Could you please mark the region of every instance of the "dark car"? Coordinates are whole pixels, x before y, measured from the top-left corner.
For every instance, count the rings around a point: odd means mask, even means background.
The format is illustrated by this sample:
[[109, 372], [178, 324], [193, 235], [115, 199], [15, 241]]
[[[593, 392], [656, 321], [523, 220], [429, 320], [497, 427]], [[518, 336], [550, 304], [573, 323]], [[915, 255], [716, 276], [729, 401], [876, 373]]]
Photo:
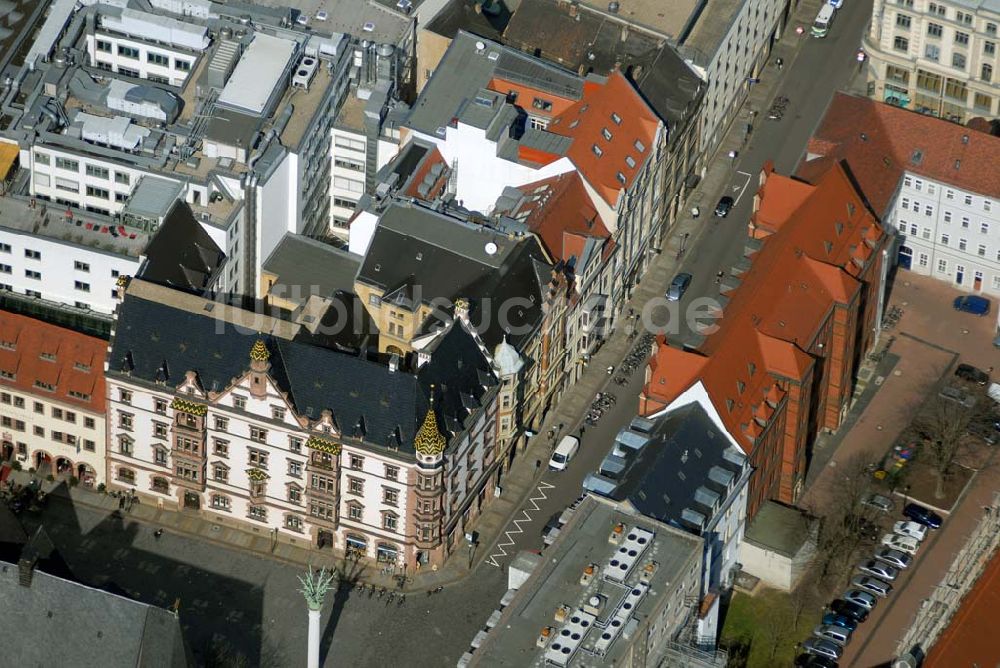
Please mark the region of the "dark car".
[[966, 381], [973, 382], [981, 386], [985, 386], [989, 382], [990, 378], [987, 373], [971, 365], [962, 363], [957, 366], [955, 372], [956, 376]]
[[827, 612], [822, 618], [821, 624], [826, 625], [833, 625], [848, 629], [852, 631], [857, 630], [858, 622], [846, 616], [831, 612]]
[[914, 503], [910, 503], [905, 506], [903, 510], [903, 515], [913, 521], [933, 529], [941, 528], [942, 518], [936, 513], [924, 507]]
[[830, 604], [829, 609], [836, 614], [845, 616], [859, 623], [863, 623], [868, 618], [869, 612], [867, 609], [859, 605], [841, 599], [837, 599]]
[[967, 296], [958, 297], [954, 300], [953, 305], [954, 309], [959, 311], [968, 313], [979, 316], [984, 316], [989, 313], [991, 304], [989, 299], [976, 295], [965, 295]]
[[839, 665], [837, 661], [824, 657], [806, 653], [798, 656], [795, 661], [795, 666], [802, 668], [838, 668]]
[[725, 218], [731, 210], [735, 203], [733, 198], [729, 196], [723, 196], [718, 202], [714, 212], [716, 217]]
[[676, 301], [680, 300], [688, 288], [693, 277], [690, 273], [680, 273], [675, 276], [668, 289], [666, 296], [668, 301]]

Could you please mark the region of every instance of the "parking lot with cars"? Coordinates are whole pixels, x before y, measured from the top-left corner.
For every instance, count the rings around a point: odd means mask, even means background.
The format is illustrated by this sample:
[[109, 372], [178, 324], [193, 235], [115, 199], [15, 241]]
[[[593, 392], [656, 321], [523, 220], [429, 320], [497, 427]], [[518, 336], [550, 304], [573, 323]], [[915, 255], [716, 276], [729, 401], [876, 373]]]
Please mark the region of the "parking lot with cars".
[[[840, 597], [831, 602], [811, 638], [806, 639], [801, 645], [803, 653], [798, 660], [799, 665], [839, 665], [849, 644], [865, 633], [865, 623], [877, 608], [893, 595], [894, 586], [905, 585], [907, 571], [914, 565], [916, 556], [933, 531], [941, 527], [943, 519], [936, 513], [916, 503], [907, 503], [900, 512], [896, 510], [897, 504], [887, 497], [874, 494], [866, 497], [861, 504], [883, 515], [882, 523], [891, 522], [891, 530], [881, 538], [881, 546], [874, 549], [870, 558], [858, 563], [849, 585]], [[829, 663], [816, 664], [813, 657], [821, 657]]]

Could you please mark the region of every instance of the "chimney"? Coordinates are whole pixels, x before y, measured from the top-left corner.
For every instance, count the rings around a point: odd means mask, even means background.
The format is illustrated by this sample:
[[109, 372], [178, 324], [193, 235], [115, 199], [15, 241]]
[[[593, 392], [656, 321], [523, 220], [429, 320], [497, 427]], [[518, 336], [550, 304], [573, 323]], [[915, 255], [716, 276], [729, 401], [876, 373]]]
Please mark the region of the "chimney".
[[32, 582], [33, 573], [37, 560], [37, 556], [33, 554], [30, 556], [24, 556], [18, 561], [19, 579], [19, 584], [24, 587], [30, 587]]

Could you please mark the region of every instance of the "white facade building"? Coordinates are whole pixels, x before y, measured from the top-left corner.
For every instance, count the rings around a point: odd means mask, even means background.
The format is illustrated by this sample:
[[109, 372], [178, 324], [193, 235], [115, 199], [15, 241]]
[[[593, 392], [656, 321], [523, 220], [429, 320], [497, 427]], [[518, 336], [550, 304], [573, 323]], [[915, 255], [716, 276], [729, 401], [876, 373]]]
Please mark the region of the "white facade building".
[[1000, 297], [1000, 192], [987, 195], [966, 191], [934, 179], [906, 172], [899, 192], [887, 220], [898, 229], [902, 243], [899, 253], [900, 264], [903, 268], [947, 282], [962, 290]]
[[[300, 326], [135, 280], [125, 294], [108, 359], [108, 477], [113, 488], [129, 489], [159, 504], [203, 513], [222, 523], [262, 528], [277, 540], [297, 540], [411, 570], [442, 562], [459, 544], [485, 504], [492, 500], [500, 464], [498, 398], [517, 389], [498, 382], [499, 376], [467, 327], [456, 323], [422, 353], [419, 370], [405, 370], [296, 341]], [[232, 327], [239, 323], [261, 333], [246, 337]], [[160, 343], [148, 341], [154, 330]]]
[[871, 24], [863, 45], [868, 55], [869, 94], [875, 99], [961, 123], [975, 117], [993, 118], [999, 113], [1000, 87], [997, 53], [1000, 4], [993, 0], [921, 0], [894, 3], [887, 0], [875, 0]]
[[95, 486], [105, 481], [106, 433], [103, 365], [106, 341], [25, 316], [5, 311], [0, 313], [0, 436], [2, 440], [2, 458], [18, 462], [24, 469], [35, 469], [39, 474], [68, 479], [74, 478], [88, 486]]

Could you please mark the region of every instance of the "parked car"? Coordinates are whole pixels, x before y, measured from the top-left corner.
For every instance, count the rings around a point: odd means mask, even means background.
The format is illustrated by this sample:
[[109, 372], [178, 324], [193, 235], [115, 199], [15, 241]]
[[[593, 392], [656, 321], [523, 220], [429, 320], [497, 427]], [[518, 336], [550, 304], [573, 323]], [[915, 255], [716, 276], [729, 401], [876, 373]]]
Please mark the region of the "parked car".
[[877, 561], [880, 561], [900, 570], [908, 568], [912, 562], [912, 557], [905, 553], [895, 549], [884, 547], [875, 552], [874, 556]]
[[813, 654], [831, 659], [840, 659], [842, 652], [842, 648], [838, 645], [830, 640], [818, 638], [810, 638], [803, 642], [802, 647], [803, 651]]
[[891, 512], [895, 506], [894, 502], [890, 498], [880, 494], [870, 494], [862, 500], [862, 505], [885, 513]]
[[986, 316], [990, 311], [991, 303], [989, 299], [976, 295], [968, 295], [955, 298], [953, 305], [954, 309], [963, 312], [979, 316]]
[[669, 286], [666, 296], [668, 301], [679, 301], [687, 290], [693, 278], [690, 273], [683, 272], [676, 275]]
[[838, 9], [839, 10], [843, 5], [844, 0], [828, 0], [827, 4], [831, 5], [834, 9]]
[[987, 415], [987, 417], [976, 420], [971, 423], [967, 431], [971, 435], [980, 438], [988, 444], [995, 445], [1000, 438], [1000, 420]]
[[866, 621], [870, 611], [865, 607], [852, 602], [841, 599], [836, 599], [829, 606], [829, 610], [837, 614], [850, 618], [858, 623], [862, 623]]
[[898, 521], [893, 526], [893, 532], [899, 535], [909, 537], [918, 541], [922, 541], [927, 537], [928, 527], [922, 524], [912, 521]]
[[321, 21], [326, 21], [328, 18], [328, 12], [324, 10], [319, 10], [315, 16], [316, 20]]
[[864, 573], [878, 578], [887, 582], [892, 582], [899, 576], [899, 569], [879, 561], [875, 559], [871, 559], [858, 565], [858, 570]]
[[881, 543], [882, 545], [905, 553], [910, 555], [914, 555], [919, 547], [919, 541], [912, 538], [894, 533], [890, 533], [883, 536]]
[[846, 628], [834, 625], [818, 625], [813, 632], [813, 636], [819, 638], [829, 640], [842, 647], [847, 645], [850, 642], [852, 631]]
[[825, 657], [807, 653], [803, 653], [796, 658], [795, 662], [795, 666], [799, 668], [838, 668], [839, 665], [836, 660]]
[[892, 590], [892, 585], [880, 579], [865, 575], [856, 575], [851, 580], [851, 584], [862, 590], [876, 595], [882, 598], [886, 597]]
[[941, 526], [942, 520], [941, 516], [925, 507], [915, 503], [908, 503], [903, 510], [903, 515], [914, 522], [933, 529], [937, 529]]
[[955, 370], [955, 376], [967, 381], [976, 383], [981, 386], [985, 386], [990, 380], [988, 373], [971, 365], [963, 363], [958, 365]]
[[869, 610], [873, 610], [877, 603], [877, 598], [871, 593], [857, 589], [849, 589], [841, 596], [845, 601], [857, 604]]
[[968, 409], [974, 408], [977, 400], [974, 396], [962, 389], [957, 387], [944, 387], [939, 392], [939, 396], [945, 399], [959, 404]]
[[735, 202], [733, 198], [729, 196], [722, 196], [718, 202], [714, 212], [715, 216], [722, 218], [726, 217], [733, 207]]
[[843, 627], [854, 631], [858, 625], [857, 621], [845, 615], [839, 614], [832, 612], [828, 612], [822, 616], [821, 623], [825, 625], [834, 625]]

